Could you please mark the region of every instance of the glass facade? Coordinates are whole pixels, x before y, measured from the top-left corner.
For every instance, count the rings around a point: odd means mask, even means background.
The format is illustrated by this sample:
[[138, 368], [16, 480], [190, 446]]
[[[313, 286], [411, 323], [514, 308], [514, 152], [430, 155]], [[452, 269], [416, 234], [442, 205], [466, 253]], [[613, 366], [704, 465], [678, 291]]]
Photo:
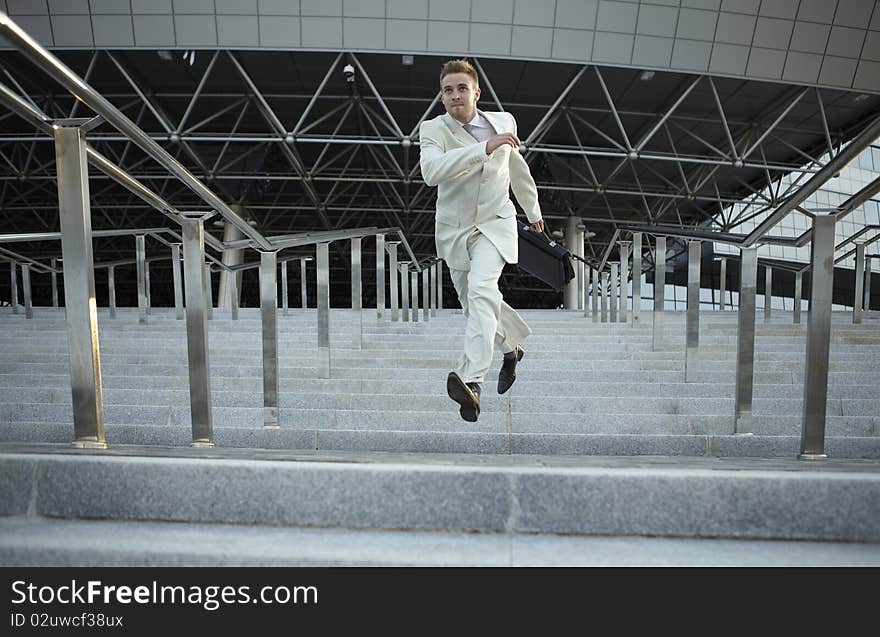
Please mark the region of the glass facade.
[[[806, 201], [802, 207], [822, 214], [839, 205], [880, 176], [880, 139], [875, 144], [866, 149]], [[853, 210], [836, 225], [836, 244], [840, 244], [867, 225], [880, 225], [880, 196]], [[749, 218], [763, 206], [764, 198], [755, 196], [735, 205], [724, 213], [730, 218], [743, 220], [731, 228], [731, 233], [748, 234], [769, 215], [769, 211]], [[786, 246], [766, 245], [758, 248], [758, 257], [776, 259], [807, 264], [810, 257], [810, 245], [799, 248]], [[770, 232], [770, 236], [798, 237], [811, 227], [811, 219], [801, 212], [793, 211]], [[686, 311], [687, 286], [665, 285], [665, 310]], [[718, 309], [719, 289], [701, 289], [701, 310]], [[641, 284], [642, 294], [642, 309], [653, 310], [653, 287], [643, 275]], [[793, 311], [793, 297], [771, 297], [771, 308]], [[714, 243], [716, 256], [739, 255], [738, 248], [725, 244]], [[726, 290], [726, 308], [738, 307], [738, 295], [736, 291]], [[839, 262], [835, 266], [854, 269], [854, 255]], [[796, 179], [798, 175], [787, 175], [782, 181], [780, 193]], [[867, 246], [867, 254], [880, 252], [880, 242], [876, 241]], [[756, 303], [758, 310], [764, 309], [764, 293], [758, 293]], [[759, 266], [758, 276], [759, 288], [763, 288], [764, 268]], [[730, 260], [727, 267], [729, 274], [738, 267], [738, 260]], [[837, 252], [836, 257], [848, 251], [854, 246], [850, 243]], [[850, 310], [851, 306], [833, 305], [834, 310]], [[808, 301], [803, 301], [802, 310], [808, 310]], [[872, 263], [872, 270], [876, 272], [880, 264]], [[867, 233], [868, 237], [878, 234], [878, 230]], [[769, 188], [760, 194], [769, 197]], [[628, 292], [631, 299], [632, 286], [630, 282]], [[827, 156], [822, 159], [823, 163], [828, 160]]]

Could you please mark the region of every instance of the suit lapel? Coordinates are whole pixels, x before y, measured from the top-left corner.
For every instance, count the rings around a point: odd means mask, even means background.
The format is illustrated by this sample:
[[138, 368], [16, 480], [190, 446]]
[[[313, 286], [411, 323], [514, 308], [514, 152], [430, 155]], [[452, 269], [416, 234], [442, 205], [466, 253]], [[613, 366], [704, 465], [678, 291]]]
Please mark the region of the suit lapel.
[[470, 145], [476, 143], [474, 138], [465, 131], [458, 122], [454, 120], [450, 114], [446, 113], [442, 117], [443, 121], [453, 138], [461, 145]]
[[493, 127], [498, 135], [499, 134], [505, 132], [509, 132], [507, 129], [507, 118], [500, 113], [496, 112], [487, 112], [479, 111]]

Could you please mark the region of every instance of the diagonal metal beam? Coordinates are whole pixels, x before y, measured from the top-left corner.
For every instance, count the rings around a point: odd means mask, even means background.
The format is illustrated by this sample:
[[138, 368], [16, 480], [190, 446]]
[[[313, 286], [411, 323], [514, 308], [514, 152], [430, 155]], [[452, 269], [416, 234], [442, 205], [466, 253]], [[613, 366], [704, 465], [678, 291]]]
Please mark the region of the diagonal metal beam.
[[600, 86], [613, 115], [615, 121], [622, 135], [627, 151], [631, 152], [634, 150], [628, 137], [610, 93], [598, 67], [593, 66], [593, 69], [599, 82]]
[[555, 115], [560, 104], [565, 100], [587, 70], [588, 66], [582, 66], [563, 90], [532, 131], [528, 137], [523, 143], [527, 146], [534, 143], [539, 134], [541, 134], [551, 117]]
[[680, 105], [687, 97], [702, 79], [702, 76], [697, 76], [667, 110], [655, 125], [643, 137], [635, 146], [635, 151], [641, 151], [659, 130]]

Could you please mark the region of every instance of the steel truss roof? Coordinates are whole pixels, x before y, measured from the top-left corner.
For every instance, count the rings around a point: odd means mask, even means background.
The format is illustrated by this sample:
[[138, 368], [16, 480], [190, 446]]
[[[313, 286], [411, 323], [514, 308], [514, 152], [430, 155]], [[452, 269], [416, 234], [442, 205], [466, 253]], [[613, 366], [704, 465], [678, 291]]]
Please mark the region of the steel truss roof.
[[[418, 167], [418, 129], [421, 121], [442, 112], [437, 89], [442, 58], [417, 55], [409, 66], [398, 55], [354, 53], [199, 51], [193, 64], [179, 56], [151, 51], [58, 51], [59, 57], [230, 204], [237, 204], [263, 235], [370, 226], [401, 226], [419, 257], [434, 253], [433, 212], [435, 190], [423, 184]], [[587, 257], [603, 258], [618, 224], [672, 224], [684, 227], [711, 226], [726, 232], [745, 218], [776, 207], [864, 127], [880, 111], [880, 96], [752, 80], [579, 65], [475, 58], [481, 78], [481, 108], [514, 112], [550, 230], [560, 230], [569, 214], [581, 217], [595, 235], [587, 240]], [[0, 233], [58, 231], [53, 140], [10, 112], [0, 113]], [[94, 147], [179, 209], [203, 209], [205, 203], [111, 127], [103, 124], [88, 134]], [[91, 114], [16, 52], [0, 54], [0, 79], [52, 118], [84, 117]], [[92, 171], [91, 195], [95, 230], [166, 225], [167, 219], [97, 171]], [[557, 297], [509, 267], [504, 293], [522, 306], [555, 306]], [[95, 240], [95, 262], [129, 258], [134, 250], [130, 237], [109, 237]], [[339, 248], [331, 264], [340, 279], [339, 299], [346, 296], [347, 251]], [[59, 256], [60, 246], [19, 244], [17, 250], [34, 258]], [[755, 203], [734, 216], [732, 204], [748, 197]], [[782, 175], [797, 174], [792, 186], [783, 186]], [[356, 70], [350, 82], [342, 70], [349, 63]], [[757, 196], [769, 185], [772, 196]]]

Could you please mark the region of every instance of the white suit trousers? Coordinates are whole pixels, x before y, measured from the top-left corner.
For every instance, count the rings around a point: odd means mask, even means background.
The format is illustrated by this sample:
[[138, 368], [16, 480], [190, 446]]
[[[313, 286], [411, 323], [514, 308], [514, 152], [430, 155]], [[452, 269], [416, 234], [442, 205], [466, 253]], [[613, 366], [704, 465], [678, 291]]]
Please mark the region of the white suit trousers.
[[456, 371], [464, 382], [484, 382], [486, 373], [491, 365], [496, 338], [503, 353], [512, 352], [532, 331], [516, 311], [504, 302], [498, 284], [505, 262], [495, 246], [486, 236], [475, 230], [466, 242], [470, 261], [470, 271], [450, 269], [450, 275], [466, 319], [464, 350]]

